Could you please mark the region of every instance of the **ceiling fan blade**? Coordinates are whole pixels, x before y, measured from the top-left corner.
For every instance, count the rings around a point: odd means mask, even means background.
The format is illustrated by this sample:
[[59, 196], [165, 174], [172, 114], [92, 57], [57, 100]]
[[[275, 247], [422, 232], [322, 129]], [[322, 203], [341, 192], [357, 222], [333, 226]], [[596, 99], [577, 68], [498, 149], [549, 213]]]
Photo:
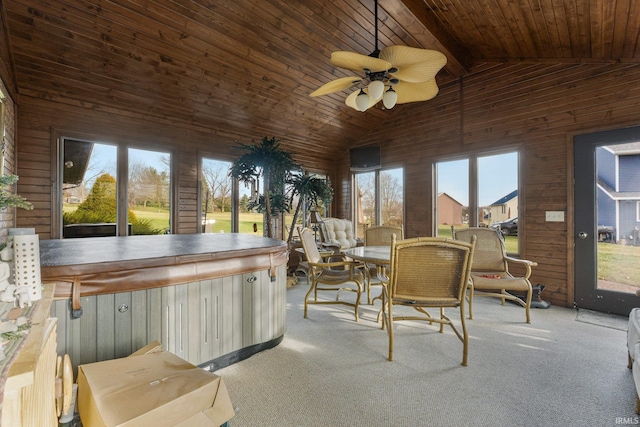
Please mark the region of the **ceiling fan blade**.
[[402, 81], [395, 85], [393, 85], [393, 89], [397, 92], [397, 104], [430, 100], [436, 96], [439, 91], [435, 78], [428, 81], [419, 83], [410, 83]]
[[315, 97], [333, 93], [337, 92], [351, 88], [354, 84], [358, 84], [361, 80], [358, 76], [338, 78], [323, 85], [308, 96]]
[[383, 49], [380, 54], [380, 58], [385, 60], [392, 64], [397, 71], [389, 74], [402, 81], [413, 83], [425, 82], [434, 78], [439, 71], [443, 68], [447, 61], [446, 56], [439, 51], [415, 48], [404, 46], [390, 46]]
[[331, 64], [337, 67], [349, 69], [354, 71], [358, 71], [362, 72], [364, 69], [368, 69], [374, 72], [385, 71], [392, 67], [391, 63], [382, 59], [347, 51], [336, 51], [331, 54]]
[[[360, 92], [360, 90], [354, 90], [345, 100], [345, 104], [350, 107], [356, 110], [356, 111], [360, 111], [357, 106], [356, 103], [356, 98]], [[369, 104], [365, 110], [365, 111], [377, 104], [382, 98], [382, 96], [377, 99], [373, 100], [369, 97]], [[368, 88], [363, 88], [364, 92], [368, 94]]]

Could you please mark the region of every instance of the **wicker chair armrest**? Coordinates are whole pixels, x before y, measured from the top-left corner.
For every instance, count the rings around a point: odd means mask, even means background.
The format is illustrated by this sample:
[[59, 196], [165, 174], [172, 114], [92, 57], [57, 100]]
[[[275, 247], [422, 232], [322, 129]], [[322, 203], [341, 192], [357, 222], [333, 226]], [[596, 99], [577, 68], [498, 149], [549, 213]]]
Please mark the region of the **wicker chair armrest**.
[[537, 262], [506, 256], [504, 258], [507, 262], [511, 262], [515, 264], [520, 264], [525, 266], [526, 268], [526, 272], [524, 276], [525, 279], [529, 279], [529, 278], [531, 274], [531, 267], [534, 266], [538, 266]]
[[335, 261], [333, 262], [327, 262], [317, 263], [309, 262], [309, 265], [314, 267], [323, 268], [343, 267], [347, 267], [350, 269], [354, 268], [357, 265], [352, 261]]
[[339, 254], [341, 246], [339, 244], [333, 243], [327, 243], [323, 242], [322, 244], [321, 242], [321, 246], [329, 250], [332, 250], [334, 253]]
[[511, 262], [528, 265], [531, 266], [536, 266], [538, 265], [537, 262], [532, 261], [523, 259], [516, 258], [508, 256], [504, 257], [504, 258], [506, 261]]

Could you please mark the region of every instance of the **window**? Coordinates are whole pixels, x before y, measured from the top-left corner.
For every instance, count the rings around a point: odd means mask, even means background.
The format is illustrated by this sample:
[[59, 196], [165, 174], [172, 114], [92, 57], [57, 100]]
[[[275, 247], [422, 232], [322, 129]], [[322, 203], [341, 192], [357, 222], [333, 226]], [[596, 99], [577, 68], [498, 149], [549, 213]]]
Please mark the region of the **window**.
[[[59, 203], [61, 231], [60, 235], [64, 238], [79, 237], [98, 237], [122, 235], [161, 234], [171, 232], [171, 156], [169, 152], [151, 151], [71, 138], [61, 138], [59, 182], [61, 198]], [[121, 154], [120, 150], [125, 150], [125, 155], [120, 158]]]
[[354, 216], [357, 228], [357, 236], [362, 237], [364, 233], [364, 227], [378, 225], [403, 225], [404, 211], [404, 172], [403, 168], [387, 169], [353, 174], [354, 202]]
[[263, 185], [263, 179], [261, 176], [258, 181], [250, 185], [241, 183], [239, 185], [239, 201], [238, 210], [239, 214], [238, 229], [234, 231], [243, 234], [252, 234], [260, 236], [264, 236], [264, 220], [263, 213], [257, 211], [257, 209], [250, 207], [259, 199]]
[[232, 193], [234, 185], [234, 181], [229, 175], [229, 169], [232, 163], [230, 162], [207, 158], [202, 158], [201, 175], [201, 220], [203, 233], [216, 233], [233, 232], [233, 204]]
[[403, 210], [404, 200], [403, 177], [403, 168], [397, 168], [380, 171], [379, 175], [378, 196], [379, 194], [381, 213], [381, 221], [379, 225], [398, 226], [402, 226], [404, 214]]
[[436, 236], [448, 237], [452, 237], [451, 227], [469, 226], [469, 159], [461, 159], [459, 160], [445, 161], [437, 163], [435, 167], [436, 185], [436, 225]]
[[376, 224], [376, 207], [375, 203], [376, 199], [376, 183], [375, 185], [376, 172], [364, 172], [355, 174], [353, 178], [354, 186], [354, 192], [355, 202], [354, 200], [355, 213], [356, 235], [360, 237], [364, 236], [364, 228]]
[[170, 171], [170, 153], [166, 152], [128, 148], [128, 174], [127, 187], [129, 223], [133, 229], [127, 234], [169, 234], [171, 229], [170, 214], [171, 210]]
[[460, 227], [477, 226], [492, 227], [500, 230], [505, 237], [507, 252], [515, 254], [519, 252], [518, 243], [518, 213], [519, 209], [518, 184], [518, 152], [506, 152], [502, 153], [473, 156], [468, 158], [437, 162], [435, 168], [437, 201], [436, 218], [436, 236], [451, 236], [451, 227]]

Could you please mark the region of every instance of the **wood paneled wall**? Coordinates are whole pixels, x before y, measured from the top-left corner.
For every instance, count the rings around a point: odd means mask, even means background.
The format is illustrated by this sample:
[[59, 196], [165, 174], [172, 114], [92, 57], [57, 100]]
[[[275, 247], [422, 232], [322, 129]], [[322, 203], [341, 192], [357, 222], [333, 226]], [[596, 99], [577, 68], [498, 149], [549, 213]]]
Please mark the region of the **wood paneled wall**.
[[[572, 136], [579, 133], [636, 125], [640, 122], [640, 66], [625, 64], [504, 64], [478, 67], [462, 81], [443, 86], [438, 96], [429, 102], [398, 106], [392, 117], [357, 145], [381, 144], [384, 165], [403, 165], [405, 169], [405, 232], [407, 237], [430, 235], [433, 206], [431, 166], [434, 161], [449, 157], [513, 147], [520, 149], [523, 167], [521, 173], [521, 256], [539, 262], [531, 281], [547, 285], [544, 298], [558, 305], [571, 306], [573, 298], [572, 145]], [[175, 124], [169, 120], [148, 119], [143, 112], [133, 115], [81, 103], [57, 103], [37, 98], [21, 96], [18, 125], [19, 143], [17, 148], [19, 183], [17, 191], [35, 204], [36, 210], [18, 212], [17, 226], [34, 227], [43, 238], [50, 236], [52, 188], [51, 174], [52, 138], [59, 134], [84, 135], [102, 141], [157, 145], [173, 149], [178, 163], [178, 205], [177, 232], [187, 233], [196, 231], [197, 157], [199, 150], [233, 158], [232, 146], [238, 138], [224, 134], [222, 130]], [[351, 203], [348, 149], [342, 157], [331, 163], [310, 166], [317, 170], [331, 170], [336, 193], [332, 215], [351, 218]], [[546, 210], [566, 211], [567, 222], [550, 224], [544, 220]], [[243, 142], [256, 137], [247, 135]]]
[[[532, 274], [532, 282], [547, 285], [543, 298], [557, 305], [571, 306], [573, 302], [573, 268], [572, 135], [600, 130], [631, 126], [640, 124], [640, 66], [628, 64], [563, 64], [504, 64], [476, 68], [473, 74], [462, 81], [442, 88], [437, 97], [428, 102], [403, 106], [393, 120], [387, 120], [379, 130], [368, 137], [363, 143], [381, 144], [383, 164], [394, 165], [402, 162], [405, 168], [405, 232], [407, 237], [432, 234], [433, 203], [431, 166], [437, 159], [512, 147], [519, 149], [521, 154], [520, 225], [521, 257], [537, 261], [539, 265]], [[549, 210], [566, 212], [566, 221], [562, 223], [546, 222], [544, 213]], [[348, 196], [338, 195], [336, 200], [347, 201]]]
[[[176, 170], [177, 188], [177, 204], [176, 233], [192, 233], [197, 231], [198, 156], [200, 152], [218, 156], [222, 159], [234, 159], [240, 155], [234, 148], [238, 142], [248, 143], [257, 142], [262, 136], [247, 135], [243, 138], [225, 134], [224, 129], [205, 130], [200, 127], [173, 123], [170, 119], [160, 120], [156, 118], [149, 119], [142, 113], [134, 115], [115, 110], [106, 110], [99, 106], [76, 103], [61, 103], [22, 95], [20, 106], [20, 119], [18, 124], [20, 137], [17, 153], [20, 163], [18, 172], [21, 177], [18, 192], [34, 204], [35, 210], [20, 213], [18, 223], [20, 227], [34, 227], [41, 238], [49, 238], [54, 234], [51, 229], [52, 219], [52, 203], [55, 189], [52, 174], [56, 156], [56, 138], [66, 136], [144, 148], [170, 149], [177, 166]], [[333, 171], [333, 163], [310, 164], [308, 160], [305, 166], [317, 171]]]
[[[6, 86], [5, 87], [0, 80], [0, 91], [5, 96], [3, 101], [5, 134], [4, 141], [2, 141], [2, 134], [0, 133], [0, 145], [4, 142], [4, 168], [0, 173], [7, 175], [15, 174], [15, 146], [16, 124], [16, 113], [15, 104], [8, 94]], [[7, 229], [15, 226], [15, 214], [16, 208], [8, 208], [0, 211], [0, 242], [4, 242], [7, 235]], [[10, 192], [14, 192], [14, 189], [6, 188]], [[1, 126], [0, 132], [2, 132]]]

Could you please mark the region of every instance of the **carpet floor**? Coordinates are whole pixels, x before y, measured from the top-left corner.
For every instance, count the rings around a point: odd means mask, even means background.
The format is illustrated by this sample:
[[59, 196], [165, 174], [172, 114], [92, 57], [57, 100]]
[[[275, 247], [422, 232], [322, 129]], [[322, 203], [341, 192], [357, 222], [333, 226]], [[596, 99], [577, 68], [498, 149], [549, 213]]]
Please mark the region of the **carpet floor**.
[[[576, 310], [562, 308], [532, 309], [532, 324], [525, 324], [524, 308], [508, 303], [503, 306], [495, 298], [475, 298], [474, 319], [466, 321], [470, 338], [468, 367], [461, 366], [462, 346], [449, 327], [441, 335], [435, 326], [413, 321], [398, 322], [395, 326], [394, 362], [387, 361], [388, 335], [375, 320], [379, 306], [361, 305], [359, 322], [355, 322], [352, 308], [340, 305], [309, 307], [309, 319], [303, 319], [303, 299], [308, 287], [304, 280], [287, 291], [287, 331], [280, 345], [216, 372], [224, 379], [237, 412], [230, 426], [479, 426], [614, 426], [640, 420], [635, 413], [635, 389], [631, 371], [627, 367], [625, 318], [607, 319], [599, 324], [597, 316], [579, 316]], [[450, 308], [446, 315], [459, 322], [459, 311]]]

